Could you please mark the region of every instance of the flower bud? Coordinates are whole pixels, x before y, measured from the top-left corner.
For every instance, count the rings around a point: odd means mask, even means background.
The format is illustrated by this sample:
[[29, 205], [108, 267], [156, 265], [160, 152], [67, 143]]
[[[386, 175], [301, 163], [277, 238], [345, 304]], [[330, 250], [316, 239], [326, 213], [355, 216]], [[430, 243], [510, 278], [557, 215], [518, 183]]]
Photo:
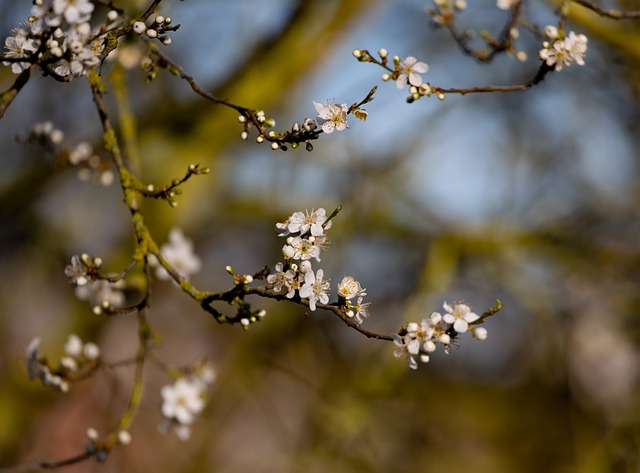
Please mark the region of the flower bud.
[[133, 24], [133, 31], [138, 34], [143, 34], [146, 30], [147, 29], [145, 24], [143, 22], [137, 21]]

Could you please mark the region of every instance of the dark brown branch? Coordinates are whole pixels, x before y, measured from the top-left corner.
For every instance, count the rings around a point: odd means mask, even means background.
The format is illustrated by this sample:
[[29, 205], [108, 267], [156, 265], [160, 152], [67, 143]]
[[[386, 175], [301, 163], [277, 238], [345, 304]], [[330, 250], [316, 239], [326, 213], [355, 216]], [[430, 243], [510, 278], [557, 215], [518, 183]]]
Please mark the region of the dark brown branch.
[[614, 9], [608, 10], [600, 7], [587, 0], [573, 0], [573, 2], [593, 11], [597, 13], [598, 15], [617, 20], [628, 19], [635, 19], [640, 18], [640, 10], [632, 11], [623, 11]]
[[[211, 309], [215, 312], [214, 316], [219, 315], [217, 311], [210, 306], [211, 302], [220, 301], [231, 302], [239, 297], [242, 298], [246, 295], [254, 295], [279, 301], [285, 301], [309, 307], [309, 302], [296, 296], [293, 298], [287, 298], [285, 294], [277, 293], [263, 287], [252, 288], [242, 285], [238, 285], [226, 292], [215, 294], [211, 293], [205, 294], [201, 304], [205, 310]], [[393, 341], [393, 337], [386, 334], [381, 334], [364, 329], [351, 318], [346, 315], [344, 310], [337, 305], [316, 303], [317, 308], [329, 311], [333, 313], [343, 320], [345, 324], [369, 338], [388, 341]], [[226, 317], [222, 318], [216, 317], [219, 322], [232, 324], [240, 321], [235, 318], [230, 318]]]
[[524, 84], [505, 86], [490, 86], [467, 88], [449, 88], [431, 87], [432, 92], [437, 94], [442, 93], [446, 94], [451, 93], [464, 95], [472, 93], [508, 92], [515, 92], [528, 90], [534, 87], [543, 81], [547, 74], [553, 71], [553, 67], [546, 64], [546, 62], [542, 62], [538, 70], [532, 79], [528, 82]]
[[0, 468], [0, 473], [15, 473], [35, 471], [46, 470], [52, 470], [79, 463], [95, 456], [99, 452], [95, 451], [86, 451], [78, 455], [63, 460], [51, 462], [39, 462], [29, 463], [2, 468]]

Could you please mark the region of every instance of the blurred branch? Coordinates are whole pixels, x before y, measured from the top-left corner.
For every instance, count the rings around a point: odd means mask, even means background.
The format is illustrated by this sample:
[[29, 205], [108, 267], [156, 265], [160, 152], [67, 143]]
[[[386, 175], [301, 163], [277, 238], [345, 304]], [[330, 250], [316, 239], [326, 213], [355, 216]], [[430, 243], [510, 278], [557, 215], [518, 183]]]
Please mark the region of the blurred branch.
[[29, 463], [2, 468], [0, 468], [0, 473], [16, 473], [36, 471], [47, 470], [53, 470], [79, 463], [95, 456], [97, 452], [93, 451], [85, 451], [85, 452], [63, 460], [50, 462], [39, 462]]
[[23, 87], [28, 81], [31, 74], [31, 70], [34, 66], [32, 66], [24, 70], [16, 79], [10, 88], [0, 94], [0, 119], [3, 117], [6, 111], [18, 94]]
[[597, 13], [598, 15], [612, 19], [618, 20], [629, 19], [635, 19], [640, 18], [640, 10], [632, 11], [623, 11], [615, 9], [606, 9], [602, 8], [587, 0], [571, 0], [575, 3], [593, 11]]

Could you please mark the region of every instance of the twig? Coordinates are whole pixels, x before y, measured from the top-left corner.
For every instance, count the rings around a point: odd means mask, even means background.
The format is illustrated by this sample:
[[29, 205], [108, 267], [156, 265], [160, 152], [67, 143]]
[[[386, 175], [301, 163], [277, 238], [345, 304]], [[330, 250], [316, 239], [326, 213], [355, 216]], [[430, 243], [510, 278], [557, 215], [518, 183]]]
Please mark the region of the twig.
[[591, 10], [602, 16], [612, 19], [618, 20], [629, 19], [635, 19], [640, 18], [640, 10], [630, 11], [623, 11], [615, 9], [608, 10], [600, 7], [587, 0], [572, 0], [573, 2]]
[[0, 473], [16, 473], [45, 470], [52, 470], [79, 463], [88, 459], [96, 455], [97, 451], [85, 451], [85, 452], [69, 458], [60, 461], [28, 463], [9, 467], [0, 468]]

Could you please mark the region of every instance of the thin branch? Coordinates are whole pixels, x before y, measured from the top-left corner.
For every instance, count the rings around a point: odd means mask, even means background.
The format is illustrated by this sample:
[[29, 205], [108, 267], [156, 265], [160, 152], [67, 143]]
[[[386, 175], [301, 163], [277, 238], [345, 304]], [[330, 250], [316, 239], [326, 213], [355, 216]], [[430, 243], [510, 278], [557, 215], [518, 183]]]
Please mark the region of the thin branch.
[[[279, 301], [285, 301], [308, 307], [309, 307], [309, 302], [296, 296], [293, 298], [287, 298], [285, 294], [273, 292], [269, 289], [262, 287], [252, 288], [245, 285], [237, 285], [232, 289], [223, 293], [205, 293], [201, 299], [201, 306], [206, 310], [211, 309], [215, 312], [214, 316], [219, 313], [216, 310], [210, 307], [211, 302], [220, 301], [230, 302], [235, 301], [239, 298], [241, 299], [246, 295], [254, 295]], [[317, 308], [332, 312], [345, 322], [345, 324], [369, 338], [388, 341], [393, 341], [393, 337], [386, 334], [381, 334], [364, 329], [351, 318], [347, 316], [342, 308], [335, 304], [326, 304], [316, 303]], [[239, 317], [224, 317], [216, 318], [219, 322], [232, 324], [240, 322]]]
[[36, 471], [47, 470], [52, 470], [79, 463], [97, 455], [97, 451], [85, 451], [85, 452], [63, 460], [50, 462], [39, 462], [29, 463], [2, 468], [0, 468], [0, 473], [16, 473]]
[[432, 92], [437, 94], [442, 93], [446, 94], [449, 93], [464, 95], [474, 93], [508, 92], [518, 92], [525, 91], [534, 87], [543, 81], [546, 76], [555, 69], [551, 66], [547, 65], [546, 62], [542, 62], [538, 70], [534, 76], [528, 83], [508, 86], [488, 86], [468, 88], [449, 88], [431, 87]]
[[[156, 45], [150, 43], [150, 49], [149, 53], [150, 57], [154, 58], [156, 65], [165, 69], [184, 80], [188, 83], [193, 91], [197, 94], [217, 105], [222, 105], [231, 108], [247, 119], [248, 122], [256, 128], [265, 141], [273, 143], [277, 143], [282, 146], [287, 143], [296, 144], [305, 142], [317, 139], [323, 131], [319, 128], [312, 130], [306, 130], [303, 128], [296, 131], [286, 131], [281, 133], [269, 132], [265, 121], [260, 119], [257, 110], [235, 104], [227, 99], [223, 99], [208, 92], [201, 87], [194, 78], [162, 52], [159, 49]], [[372, 97], [368, 96], [366, 100], [370, 101]]]
[[612, 19], [618, 20], [629, 19], [635, 19], [640, 18], [640, 10], [630, 11], [623, 11], [615, 9], [608, 10], [600, 7], [587, 0], [571, 0], [575, 3], [593, 11], [602, 16]]
[[23, 87], [28, 81], [31, 73], [33, 65], [21, 72], [9, 89], [8, 89], [0, 94], [0, 119], [3, 117], [6, 111], [18, 94]]

